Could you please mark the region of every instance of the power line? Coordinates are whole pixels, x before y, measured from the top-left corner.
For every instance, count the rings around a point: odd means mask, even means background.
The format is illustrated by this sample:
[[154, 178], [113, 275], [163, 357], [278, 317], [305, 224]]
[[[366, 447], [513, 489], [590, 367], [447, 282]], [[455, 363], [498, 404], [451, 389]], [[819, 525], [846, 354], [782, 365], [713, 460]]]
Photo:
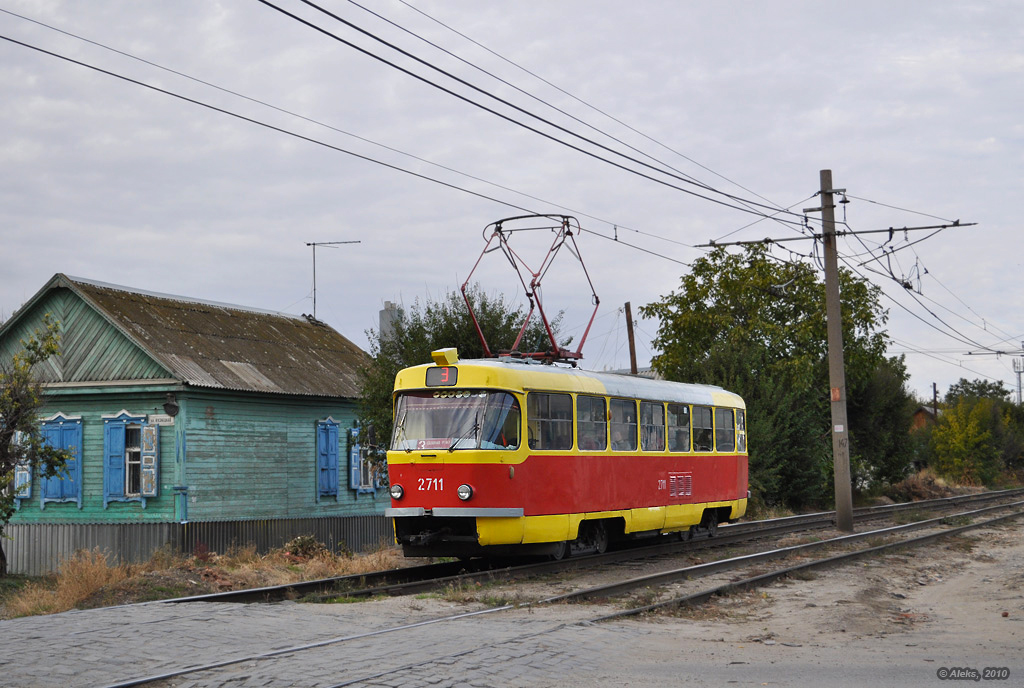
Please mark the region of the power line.
[[953, 220], [939, 216], [884, 203], [865, 198], [855, 196], [851, 194], [847, 194], [847, 197], [873, 204], [909, 213], [940, 220], [947, 223], [953, 222]]
[[743, 190], [756, 196], [778, 208], [778, 206], [768, 199], [663, 143], [599, 108], [585, 101], [534, 72], [524, 67], [459, 31], [412, 5], [405, 0], [398, 1], [433, 22], [458, 35], [496, 57], [560, 92], [572, 99], [653, 143]]
[[[650, 175], [609, 159], [545, 132], [469, 98], [391, 61], [386, 58], [343, 38], [320, 26], [282, 8], [267, 0], [257, 0], [262, 4], [373, 59], [378, 61], [460, 100], [561, 145], [645, 179], [722, 206], [757, 215], [764, 216], [763, 212], [746, 207], [734, 205], [722, 200], [704, 195]], [[526, 115], [534, 118], [597, 147], [659, 173], [747, 205], [764, 207], [772, 210], [776, 208], [735, 196], [700, 183], [664, 171], [569, 130], [494, 95], [396, 46], [317, 5], [309, 0], [300, 0], [305, 4], [384, 45], [438, 72], [459, 83]], [[780, 222], [788, 221], [775, 218]]]
[[[0, 39], [8, 42], [114, 78], [168, 96], [283, 134], [399, 172], [517, 210], [536, 215], [537, 210], [526, 207], [488, 195], [352, 151], [333, 144], [274, 125], [165, 89], [132, 78], [1, 34]], [[689, 266], [684, 262], [628, 242], [619, 240], [594, 230], [580, 228], [584, 231], [633, 249], [679, 264]]]

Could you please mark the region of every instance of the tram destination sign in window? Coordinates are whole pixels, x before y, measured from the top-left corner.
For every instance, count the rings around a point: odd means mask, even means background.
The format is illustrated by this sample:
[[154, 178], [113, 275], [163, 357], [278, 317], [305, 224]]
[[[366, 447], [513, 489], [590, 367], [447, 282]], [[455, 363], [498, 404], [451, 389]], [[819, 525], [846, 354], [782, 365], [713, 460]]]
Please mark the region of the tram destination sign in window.
[[447, 386], [453, 386], [457, 383], [458, 369], [452, 366], [443, 366], [439, 367], [434, 367], [426, 369], [426, 387]]

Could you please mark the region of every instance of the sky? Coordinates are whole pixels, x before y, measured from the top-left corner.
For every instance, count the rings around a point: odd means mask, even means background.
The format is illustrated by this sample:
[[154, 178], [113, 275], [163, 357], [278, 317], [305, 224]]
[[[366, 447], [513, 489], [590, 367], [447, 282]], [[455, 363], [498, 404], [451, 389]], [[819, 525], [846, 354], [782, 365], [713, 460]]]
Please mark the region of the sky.
[[[905, 355], [912, 391], [926, 399], [962, 378], [1000, 381], [1015, 391], [1014, 354], [1024, 355], [1021, 233], [1016, 217], [1024, 159], [1024, 6], [1015, 2], [672, 2], [349, 0], [179, 0], [172, 2], [0, 0], [0, 320], [8, 318], [56, 272], [146, 290], [297, 314], [313, 313], [313, 242], [354, 242], [316, 250], [316, 315], [363, 348], [386, 300], [408, 306], [443, 297], [465, 281], [484, 248], [487, 225], [525, 212], [573, 215], [583, 229], [574, 237], [584, 266], [562, 250], [541, 282], [545, 309], [565, 312], [561, 328], [579, 343], [593, 310], [588, 274], [601, 303], [583, 350], [583, 367], [598, 370], [629, 367], [624, 303], [632, 303], [640, 366], [649, 364], [659, 323], [639, 317], [638, 308], [672, 292], [707, 242], [795, 238], [820, 229], [819, 213], [802, 213], [818, 205], [819, 171], [828, 168], [849, 201], [836, 211], [841, 230], [960, 226], [843, 237], [838, 244], [843, 264], [882, 288], [892, 355]], [[471, 276], [485, 291], [521, 305], [524, 289], [500, 254], [490, 253]], [[540, 266], [552, 235], [525, 231], [511, 240], [531, 270]], [[804, 239], [772, 247], [779, 259], [815, 261], [814, 242]], [[94, 66], [99, 72], [15, 43], [11, 39]], [[462, 79], [455, 82], [409, 55]]]

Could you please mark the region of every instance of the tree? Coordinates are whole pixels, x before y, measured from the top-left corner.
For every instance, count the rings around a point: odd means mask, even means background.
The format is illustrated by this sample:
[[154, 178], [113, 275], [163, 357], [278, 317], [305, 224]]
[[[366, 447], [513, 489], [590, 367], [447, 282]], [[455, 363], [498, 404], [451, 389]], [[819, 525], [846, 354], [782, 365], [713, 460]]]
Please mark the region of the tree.
[[971, 484], [992, 484], [1004, 469], [1016, 470], [1024, 466], [1024, 409], [1009, 401], [1010, 393], [1001, 381], [969, 380], [962, 378], [951, 386], [945, 396], [946, 409], [938, 418], [929, 438], [929, 464], [938, 473], [951, 480]]
[[[371, 444], [386, 446], [390, 439], [392, 426], [392, 393], [396, 375], [402, 368], [431, 362], [431, 351], [454, 346], [462, 359], [482, 358], [484, 351], [460, 291], [450, 291], [443, 299], [436, 301], [428, 299], [422, 306], [418, 300], [408, 309], [400, 309], [391, 336], [384, 336], [372, 329], [366, 332], [370, 345], [371, 363], [362, 371], [360, 419], [364, 427], [372, 427], [374, 438]], [[502, 296], [489, 296], [474, 284], [466, 291], [492, 352], [511, 349], [526, 317], [525, 309], [507, 304]], [[549, 349], [551, 344], [539, 318], [532, 318], [518, 350], [526, 352]], [[557, 339], [561, 313], [550, 322]], [[564, 340], [560, 345], [567, 346], [569, 342]]]
[[[23, 349], [12, 356], [10, 362], [0, 360], [0, 537], [14, 513], [16, 495], [14, 483], [17, 467], [22, 466], [30, 472], [46, 478], [54, 477], [60, 473], [69, 457], [68, 453], [45, 445], [38, 417], [43, 401], [41, 386], [33, 378], [32, 367], [59, 353], [59, 324], [47, 314], [44, 318], [44, 331], [37, 330], [26, 340], [22, 340]], [[7, 574], [6, 556], [0, 543], [0, 577]]]
[[1004, 385], [1002, 380], [992, 381], [977, 379], [969, 381], [965, 378], [961, 378], [958, 382], [951, 385], [945, 396], [945, 403], [955, 405], [960, 398], [974, 399], [989, 398], [1001, 401], [1008, 401], [1011, 393]]
[[938, 420], [931, 434], [931, 443], [934, 455], [932, 466], [940, 475], [960, 483], [973, 485], [990, 483], [998, 474], [1001, 468], [1000, 453], [992, 432], [993, 404], [991, 399], [974, 399], [960, 398], [954, 407], [946, 410]]
[[[775, 262], [765, 246], [753, 246], [736, 255], [719, 248], [694, 262], [675, 292], [641, 308], [642, 315], [660, 320], [654, 345], [659, 351], [652, 364], [665, 379], [721, 385], [744, 396], [750, 412], [750, 482], [766, 502], [798, 506], [825, 501], [831, 493], [831, 453], [824, 285], [812, 265]], [[880, 289], [844, 270], [839, 273], [843, 312], [843, 330], [851, 438], [862, 437], [860, 448], [854, 444], [853, 474], [859, 486], [889, 480], [903, 473], [910, 462], [909, 451], [900, 435], [900, 426], [910, 428], [910, 397], [904, 386], [908, 375], [901, 360], [885, 358], [887, 313], [879, 304]], [[889, 422], [884, 432], [877, 432], [880, 418]]]

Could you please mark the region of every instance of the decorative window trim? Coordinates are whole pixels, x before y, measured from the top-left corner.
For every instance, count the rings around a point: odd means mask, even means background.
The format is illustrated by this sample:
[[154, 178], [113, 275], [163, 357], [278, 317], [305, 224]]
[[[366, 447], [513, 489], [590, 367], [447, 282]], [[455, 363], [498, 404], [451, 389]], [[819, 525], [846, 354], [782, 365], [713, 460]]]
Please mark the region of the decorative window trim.
[[367, 456], [368, 452], [359, 440], [361, 429], [358, 425], [348, 430], [349, 440], [349, 489], [359, 494], [375, 493], [377, 486], [373, 473], [370, 469]]
[[[145, 413], [139, 414], [123, 409], [116, 414], [105, 414], [101, 416], [104, 422], [103, 483], [103, 505], [106, 510], [111, 502], [138, 502], [144, 510], [147, 505], [147, 499], [157, 497], [159, 493], [159, 426], [148, 422], [148, 417]], [[129, 494], [127, 489], [130, 468], [126, 452], [125, 437], [130, 426], [139, 427], [139, 454], [137, 464], [139, 492]]]
[[[14, 473], [14, 480], [8, 489], [12, 491], [15, 510], [20, 510], [22, 501], [31, 498], [32, 480], [33, 474], [31, 462], [20, 462], [15, 464]], [[16, 431], [12, 439], [13, 444], [20, 445], [22, 441], [22, 431]]]
[[41, 478], [39, 488], [40, 511], [45, 509], [47, 503], [69, 503], [74, 502], [79, 510], [83, 509], [82, 490], [83, 468], [83, 443], [82, 416], [71, 416], [59, 411], [51, 416], [39, 418], [41, 430], [45, 435], [48, 426], [62, 427], [67, 424], [77, 428], [77, 437], [78, 441], [72, 452], [74, 463], [73, 472], [76, 488], [74, 496], [64, 496], [57, 498], [46, 496], [49, 482], [53, 480], [63, 480], [59, 475], [51, 478]]

